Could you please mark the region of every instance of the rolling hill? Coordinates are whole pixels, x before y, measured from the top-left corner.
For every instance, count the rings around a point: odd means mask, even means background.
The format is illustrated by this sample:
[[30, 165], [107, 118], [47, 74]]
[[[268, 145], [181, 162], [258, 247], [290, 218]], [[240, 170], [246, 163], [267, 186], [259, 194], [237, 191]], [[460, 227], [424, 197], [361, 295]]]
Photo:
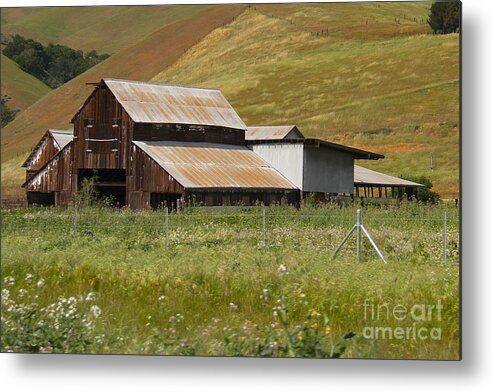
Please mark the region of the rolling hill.
[[[421, 33], [429, 28], [413, 20], [421, 20], [427, 11], [425, 3], [413, 3], [415, 17], [395, 23], [397, 3], [365, 3], [355, 10], [356, 4], [307, 5], [298, 10], [298, 14], [289, 12], [289, 7], [257, 6], [248, 10], [232, 23], [216, 30], [173, 65], [154, 77], [153, 81], [164, 83], [219, 87], [248, 125], [297, 124], [307, 136], [317, 137], [369, 149], [387, 155], [383, 161], [362, 164], [398, 176], [427, 175], [435, 184], [435, 189], [445, 197], [456, 197], [458, 190], [458, 146], [459, 100], [458, 35], [434, 35]], [[362, 25], [342, 25], [349, 8], [356, 14], [373, 15], [369, 7], [375, 12], [387, 12], [387, 18], [378, 17], [377, 27]], [[314, 15], [319, 15], [318, 25], [314, 21]], [[429, 166], [433, 156], [433, 169]]]
[[190, 18], [208, 8], [208, 6], [129, 6], [125, 7], [117, 6], [74, 7], [40, 7], [6, 8], [2, 9], [1, 23], [3, 33], [8, 35], [19, 34], [25, 37], [34, 39], [44, 44], [55, 43], [85, 51], [95, 50], [101, 53], [115, 53], [124, 48], [133, 45], [164, 26], [186, 18]]
[[15, 62], [3, 55], [1, 55], [1, 61], [0, 65], [1, 71], [1, 89], [2, 95], [7, 95], [11, 97], [11, 99], [8, 104], [10, 108], [23, 110], [31, 105], [45, 95], [51, 91], [51, 88], [33, 76], [23, 71]]
[[[115, 51], [109, 59], [45, 96], [22, 114], [2, 132], [2, 188], [16, 193], [24, 173], [16, 166], [47, 127], [65, 126], [90, 90], [84, 83], [97, 81], [101, 76], [220, 88], [248, 125], [297, 124], [307, 135], [370, 149], [386, 155], [386, 160], [364, 165], [395, 175], [425, 175], [434, 181], [436, 190], [446, 197], [456, 197], [458, 190], [458, 82], [458, 36], [454, 34], [443, 36], [431, 35], [425, 22], [431, 3], [333, 3], [329, 4], [179, 7], [162, 13], [175, 12], [176, 17], [156, 22], [150, 15], [148, 25], [145, 17], [132, 9], [109, 13], [105, 7], [95, 14], [88, 7], [74, 23], [56, 24], [56, 13], [68, 11], [57, 9], [35, 13], [21, 9], [8, 16], [4, 31], [22, 33], [42, 41], [56, 38], [61, 43], [86, 50]], [[113, 17], [116, 32], [122, 31], [130, 14], [136, 19], [131, 25], [138, 32], [130, 32], [128, 37], [115, 36], [115, 42], [109, 43], [104, 28]], [[93, 18], [95, 34], [87, 33], [83, 18]], [[51, 27], [44, 33], [42, 27], [47, 24]], [[429, 167], [432, 156], [434, 167]], [[73, 16], [65, 16], [69, 22]]]

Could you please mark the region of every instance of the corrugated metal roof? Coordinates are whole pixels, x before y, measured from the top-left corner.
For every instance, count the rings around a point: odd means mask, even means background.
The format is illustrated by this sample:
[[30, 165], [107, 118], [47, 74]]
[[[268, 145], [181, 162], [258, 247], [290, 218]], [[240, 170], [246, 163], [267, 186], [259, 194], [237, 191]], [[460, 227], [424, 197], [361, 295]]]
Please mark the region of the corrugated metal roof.
[[134, 141], [133, 143], [140, 148], [153, 159], [177, 181], [186, 188], [193, 188], [200, 189], [207, 188], [230, 189], [297, 189], [293, 184], [247, 147], [230, 145], [207, 143], [162, 141], [150, 142]]
[[252, 127], [248, 127], [245, 137], [246, 140], [276, 140], [283, 139], [294, 129], [302, 135], [299, 131], [295, 125], [288, 125], [284, 126], [270, 126]]
[[50, 134], [51, 134], [61, 150], [62, 149], [69, 143], [73, 140], [73, 131], [50, 130], [49, 130]]
[[421, 187], [424, 185], [396, 177], [395, 177], [382, 173], [362, 167], [354, 164], [354, 179], [355, 185], [362, 185], [389, 186], [394, 186]]
[[138, 123], [161, 123], [203, 125], [226, 127], [235, 129], [246, 130], [246, 126], [239, 116], [223, 95], [220, 90], [167, 85], [105, 78], [104, 82], [108, 87], [133, 120]]

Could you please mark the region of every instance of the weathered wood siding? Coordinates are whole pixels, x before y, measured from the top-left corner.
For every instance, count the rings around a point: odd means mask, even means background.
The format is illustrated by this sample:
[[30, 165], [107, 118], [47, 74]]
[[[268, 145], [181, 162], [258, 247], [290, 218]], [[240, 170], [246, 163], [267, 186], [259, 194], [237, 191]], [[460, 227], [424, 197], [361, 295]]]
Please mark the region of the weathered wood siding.
[[26, 187], [27, 192], [54, 193], [55, 195], [55, 205], [65, 205], [69, 203], [71, 199], [72, 181], [72, 161], [71, 156], [73, 149], [73, 145], [71, 144], [56, 156], [43, 168], [27, 182]]
[[98, 169], [123, 169], [127, 168], [128, 146], [131, 137], [132, 121], [123, 109], [110, 90], [103, 85], [95, 89], [82, 108], [74, 118], [75, 165], [74, 170], [85, 168]]
[[136, 146], [132, 144], [130, 154], [130, 161], [129, 168], [127, 172], [127, 202], [131, 208], [138, 209], [150, 208], [150, 193], [158, 193], [181, 194], [184, 192], [184, 188], [160, 166], [150, 157], [146, 153]]
[[61, 150], [58, 145], [52, 136], [48, 134], [45, 138], [42, 143], [37, 149], [37, 150], [30, 160], [26, 164], [26, 181], [30, 178]]
[[134, 125], [134, 140], [143, 141], [174, 141], [197, 142], [204, 142], [224, 144], [245, 145], [245, 132], [241, 130], [237, 130], [228, 128], [209, 126], [174, 124], [139, 124]]

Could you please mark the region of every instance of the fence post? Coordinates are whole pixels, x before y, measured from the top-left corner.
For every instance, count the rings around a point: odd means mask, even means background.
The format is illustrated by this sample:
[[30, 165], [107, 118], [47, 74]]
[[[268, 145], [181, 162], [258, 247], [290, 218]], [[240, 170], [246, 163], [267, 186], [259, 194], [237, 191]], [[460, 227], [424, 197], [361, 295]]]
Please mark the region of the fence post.
[[357, 214], [356, 233], [357, 251], [357, 255], [359, 261], [361, 257], [361, 222], [361, 209], [357, 209]]
[[167, 205], [165, 208], [165, 244], [166, 248], [168, 248], [169, 238], [169, 211]]
[[77, 237], [77, 205], [78, 204], [74, 203], [74, 207], [73, 224], [73, 236], [75, 240]]
[[447, 213], [445, 210], [444, 214], [444, 218], [443, 235], [443, 257], [444, 263], [447, 263]]
[[266, 239], [266, 213], [265, 206], [263, 206], [262, 211], [262, 240], [264, 245], [265, 245]]

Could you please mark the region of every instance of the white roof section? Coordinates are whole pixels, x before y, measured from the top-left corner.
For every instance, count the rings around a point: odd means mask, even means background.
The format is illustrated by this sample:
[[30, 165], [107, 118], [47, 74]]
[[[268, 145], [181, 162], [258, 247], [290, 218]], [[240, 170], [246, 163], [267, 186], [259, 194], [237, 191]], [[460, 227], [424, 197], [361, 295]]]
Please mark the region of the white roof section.
[[410, 187], [423, 187], [423, 185], [421, 184], [395, 177], [382, 173], [369, 169], [356, 165], [354, 165], [354, 181], [355, 185], [382, 186], [397, 187], [395, 186]]
[[68, 144], [73, 140], [73, 131], [50, 130], [49, 130], [48, 132], [50, 133], [61, 150]]
[[246, 125], [223, 95], [220, 90], [169, 85], [105, 78], [103, 80], [119, 102], [130, 116], [135, 123], [158, 123], [181, 124], [216, 126], [243, 130], [247, 129]]

